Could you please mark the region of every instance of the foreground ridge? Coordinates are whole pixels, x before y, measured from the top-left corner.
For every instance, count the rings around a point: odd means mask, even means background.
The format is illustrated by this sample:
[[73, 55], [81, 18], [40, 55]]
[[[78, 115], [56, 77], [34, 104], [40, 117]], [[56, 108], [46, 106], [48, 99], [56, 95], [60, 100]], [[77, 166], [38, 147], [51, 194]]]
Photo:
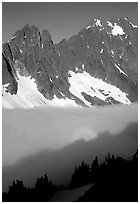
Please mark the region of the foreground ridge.
[[83, 161], [80, 166], [76, 167], [71, 177], [69, 187], [59, 186], [54, 185], [51, 179], [49, 179], [47, 173], [37, 179], [33, 188], [29, 187], [25, 187], [22, 180], [14, 180], [10, 186], [8, 192], [3, 192], [2, 197], [2, 202], [34, 202], [38, 201], [55, 202], [66, 202], [70, 201], [87, 202], [91, 201], [96, 202], [138, 202], [138, 149], [136, 153], [129, 158], [125, 159], [125, 158], [119, 156], [113, 155], [108, 154], [103, 161], [99, 164], [97, 155], [90, 166]]

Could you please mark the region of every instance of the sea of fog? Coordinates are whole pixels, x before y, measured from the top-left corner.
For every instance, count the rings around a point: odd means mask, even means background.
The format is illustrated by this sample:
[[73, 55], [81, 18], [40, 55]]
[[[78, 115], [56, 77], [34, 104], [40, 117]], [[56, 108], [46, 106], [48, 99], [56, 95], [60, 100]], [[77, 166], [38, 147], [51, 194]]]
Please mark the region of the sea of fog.
[[[130, 105], [119, 105], [89, 108], [81, 108], [71, 107], [61, 108], [47, 107], [28, 109], [2, 109], [2, 163], [4, 168], [11, 166], [16, 166], [18, 163], [26, 158], [34, 156], [39, 154], [40, 152], [45, 151], [52, 152], [59, 151], [70, 145], [74, 144], [78, 141], [83, 141], [86, 145], [86, 143], [91, 145], [95, 141], [100, 141], [96, 147], [98, 150], [98, 154], [104, 149], [105, 141], [102, 145], [102, 139], [100, 140], [101, 135], [105, 134], [109, 134], [111, 139], [110, 147], [112, 143], [114, 137], [125, 130], [130, 123], [138, 122], [138, 105], [139, 104], [135, 103]], [[121, 136], [122, 140], [122, 144], [119, 136], [118, 145], [115, 138], [116, 147], [119, 152], [131, 153], [137, 145], [137, 141], [135, 137], [131, 136], [126, 137]], [[68, 155], [71, 154], [71, 161], [74, 161], [74, 158], [76, 158], [76, 154], [81, 154], [86, 150], [78, 148], [74, 153], [69, 151]], [[55, 161], [53, 164], [54, 155], [53, 153], [52, 160], [50, 158], [48, 165], [49, 170], [50, 159], [54, 168], [57, 168], [54, 163], [59, 164]], [[4, 174], [6, 179], [5, 170], [3, 171], [3, 176]], [[20, 175], [22, 175], [22, 169], [20, 169]], [[92, 156], [92, 146], [90, 152]], [[94, 154], [96, 154], [94, 147]], [[109, 147], [107, 151], [110, 151]], [[12, 180], [14, 177], [14, 173], [13, 175]], [[25, 173], [25, 168], [24, 170], [24, 175]], [[27, 170], [26, 174], [28, 174]], [[47, 164], [47, 158], [46, 161]]]

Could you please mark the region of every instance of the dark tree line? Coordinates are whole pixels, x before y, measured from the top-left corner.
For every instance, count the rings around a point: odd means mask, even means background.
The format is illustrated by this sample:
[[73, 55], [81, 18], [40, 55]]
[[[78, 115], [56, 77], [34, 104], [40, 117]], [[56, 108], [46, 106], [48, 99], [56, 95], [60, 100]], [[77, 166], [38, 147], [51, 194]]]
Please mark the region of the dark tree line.
[[[71, 181], [69, 185], [69, 189], [77, 188], [88, 184], [93, 183], [93, 186], [81, 197], [76, 201], [83, 202], [89, 202], [87, 201], [94, 202], [92, 201], [99, 202], [97, 201], [104, 202], [110, 202], [110, 201], [114, 202], [119, 201], [123, 202], [123, 201], [127, 202], [132, 201], [130, 202], [138, 201], [138, 150], [131, 158], [125, 159], [121, 157], [108, 154], [105, 158], [103, 162], [99, 164], [97, 155], [90, 166], [83, 161], [80, 166], [76, 167], [72, 176]], [[7, 193], [3, 193], [2, 197], [2, 201], [14, 202], [18, 201], [29, 202], [40, 202], [47, 201], [59, 190], [64, 188], [63, 186], [59, 186], [53, 185], [51, 180], [48, 177], [46, 173], [45, 175], [37, 179], [33, 188], [25, 187], [22, 181], [17, 180], [13, 182], [9, 189]]]
[[14, 181], [13, 182], [11, 186], [9, 186], [9, 188], [8, 193], [3, 193], [2, 200], [3, 198], [3, 202], [7, 201], [12, 202], [36, 202], [43, 201], [41, 202], [47, 201], [51, 198], [58, 189], [59, 188], [54, 185], [53, 186], [51, 179], [50, 181], [48, 177], [46, 173], [45, 175], [39, 178], [37, 178], [34, 188], [28, 188], [24, 186], [23, 181], [18, 180]]
[[124, 159], [121, 157], [116, 157], [113, 155], [108, 154], [108, 156], [106, 156], [104, 161], [99, 165], [98, 164], [96, 169], [95, 170], [94, 167], [93, 165], [93, 170], [91, 170], [92, 173], [94, 169], [94, 171], [95, 175], [94, 179], [92, 176], [93, 181], [95, 181], [94, 185], [81, 197], [76, 201], [81, 202], [137, 202], [138, 200], [138, 152], [136, 152], [132, 157], [128, 159]]
[[100, 166], [99, 165], [97, 156], [96, 156], [91, 165], [91, 167], [83, 161], [82, 162], [80, 166], [75, 168], [74, 172], [72, 176], [70, 185], [68, 186], [71, 188], [75, 188], [80, 187], [87, 184], [94, 183], [96, 182], [97, 174]]

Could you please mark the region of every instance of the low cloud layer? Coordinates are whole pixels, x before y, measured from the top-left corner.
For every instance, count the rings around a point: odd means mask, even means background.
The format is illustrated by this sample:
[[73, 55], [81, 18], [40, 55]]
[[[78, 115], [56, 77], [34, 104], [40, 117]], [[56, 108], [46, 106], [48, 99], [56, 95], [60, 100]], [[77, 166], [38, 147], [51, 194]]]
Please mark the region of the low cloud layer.
[[138, 122], [138, 108], [136, 103], [131, 105], [125, 105], [107, 106], [100, 108], [46, 108], [24, 109], [17, 109], [11, 110], [3, 109], [2, 122], [2, 133], [3, 138], [2, 142], [3, 154], [3, 165], [10, 165], [14, 164], [24, 158], [28, 156], [36, 154], [43, 150], [55, 150], [60, 149], [66, 146], [79, 139], [84, 139], [82, 140], [88, 141], [98, 137], [98, 134], [108, 131], [112, 136], [122, 131], [131, 122]]

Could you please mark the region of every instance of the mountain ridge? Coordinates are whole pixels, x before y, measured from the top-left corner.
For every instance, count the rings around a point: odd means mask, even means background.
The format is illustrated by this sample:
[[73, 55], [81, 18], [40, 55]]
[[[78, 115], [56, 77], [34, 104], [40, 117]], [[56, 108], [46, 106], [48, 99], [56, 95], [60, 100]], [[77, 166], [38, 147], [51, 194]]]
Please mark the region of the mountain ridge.
[[[91, 107], [97, 105], [115, 104], [118, 103], [129, 104], [138, 100], [138, 95], [137, 91], [138, 87], [138, 28], [131, 23], [127, 18], [121, 18], [116, 20], [104, 21], [98, 19], [94, 19], [85, 27], [80, 30], [79, 33], [66, 40], [64, 39], [55, 45], [48, 30], [43, 30], [41, 33], [38, 28], [33, 25], [31, 27], [27, 24], [23, 28], [16, 32], [14, 34], [10, 41], [2, 44], [2, 73], [3, 95], [3, 107], [9, 108], [18, 107], [28, 108], [42, 105], [42, 99], [44, 105], [65, 105], [69, 104], [71, 105]], [[26, 94], [20, 98], [13, 100], [21, 101], [20, 104], [10, 103], [14, 96], [19, 94], [19, 84], [21, 84], [19, 80], [25, 78], [34, 81], [36, 86], [35, 91], [33, 88], [34, 95]], [[24, 98], [25, 98], [30, 102], [25, 103]], [[36, 96], [42, 94], [41, 99]]]

